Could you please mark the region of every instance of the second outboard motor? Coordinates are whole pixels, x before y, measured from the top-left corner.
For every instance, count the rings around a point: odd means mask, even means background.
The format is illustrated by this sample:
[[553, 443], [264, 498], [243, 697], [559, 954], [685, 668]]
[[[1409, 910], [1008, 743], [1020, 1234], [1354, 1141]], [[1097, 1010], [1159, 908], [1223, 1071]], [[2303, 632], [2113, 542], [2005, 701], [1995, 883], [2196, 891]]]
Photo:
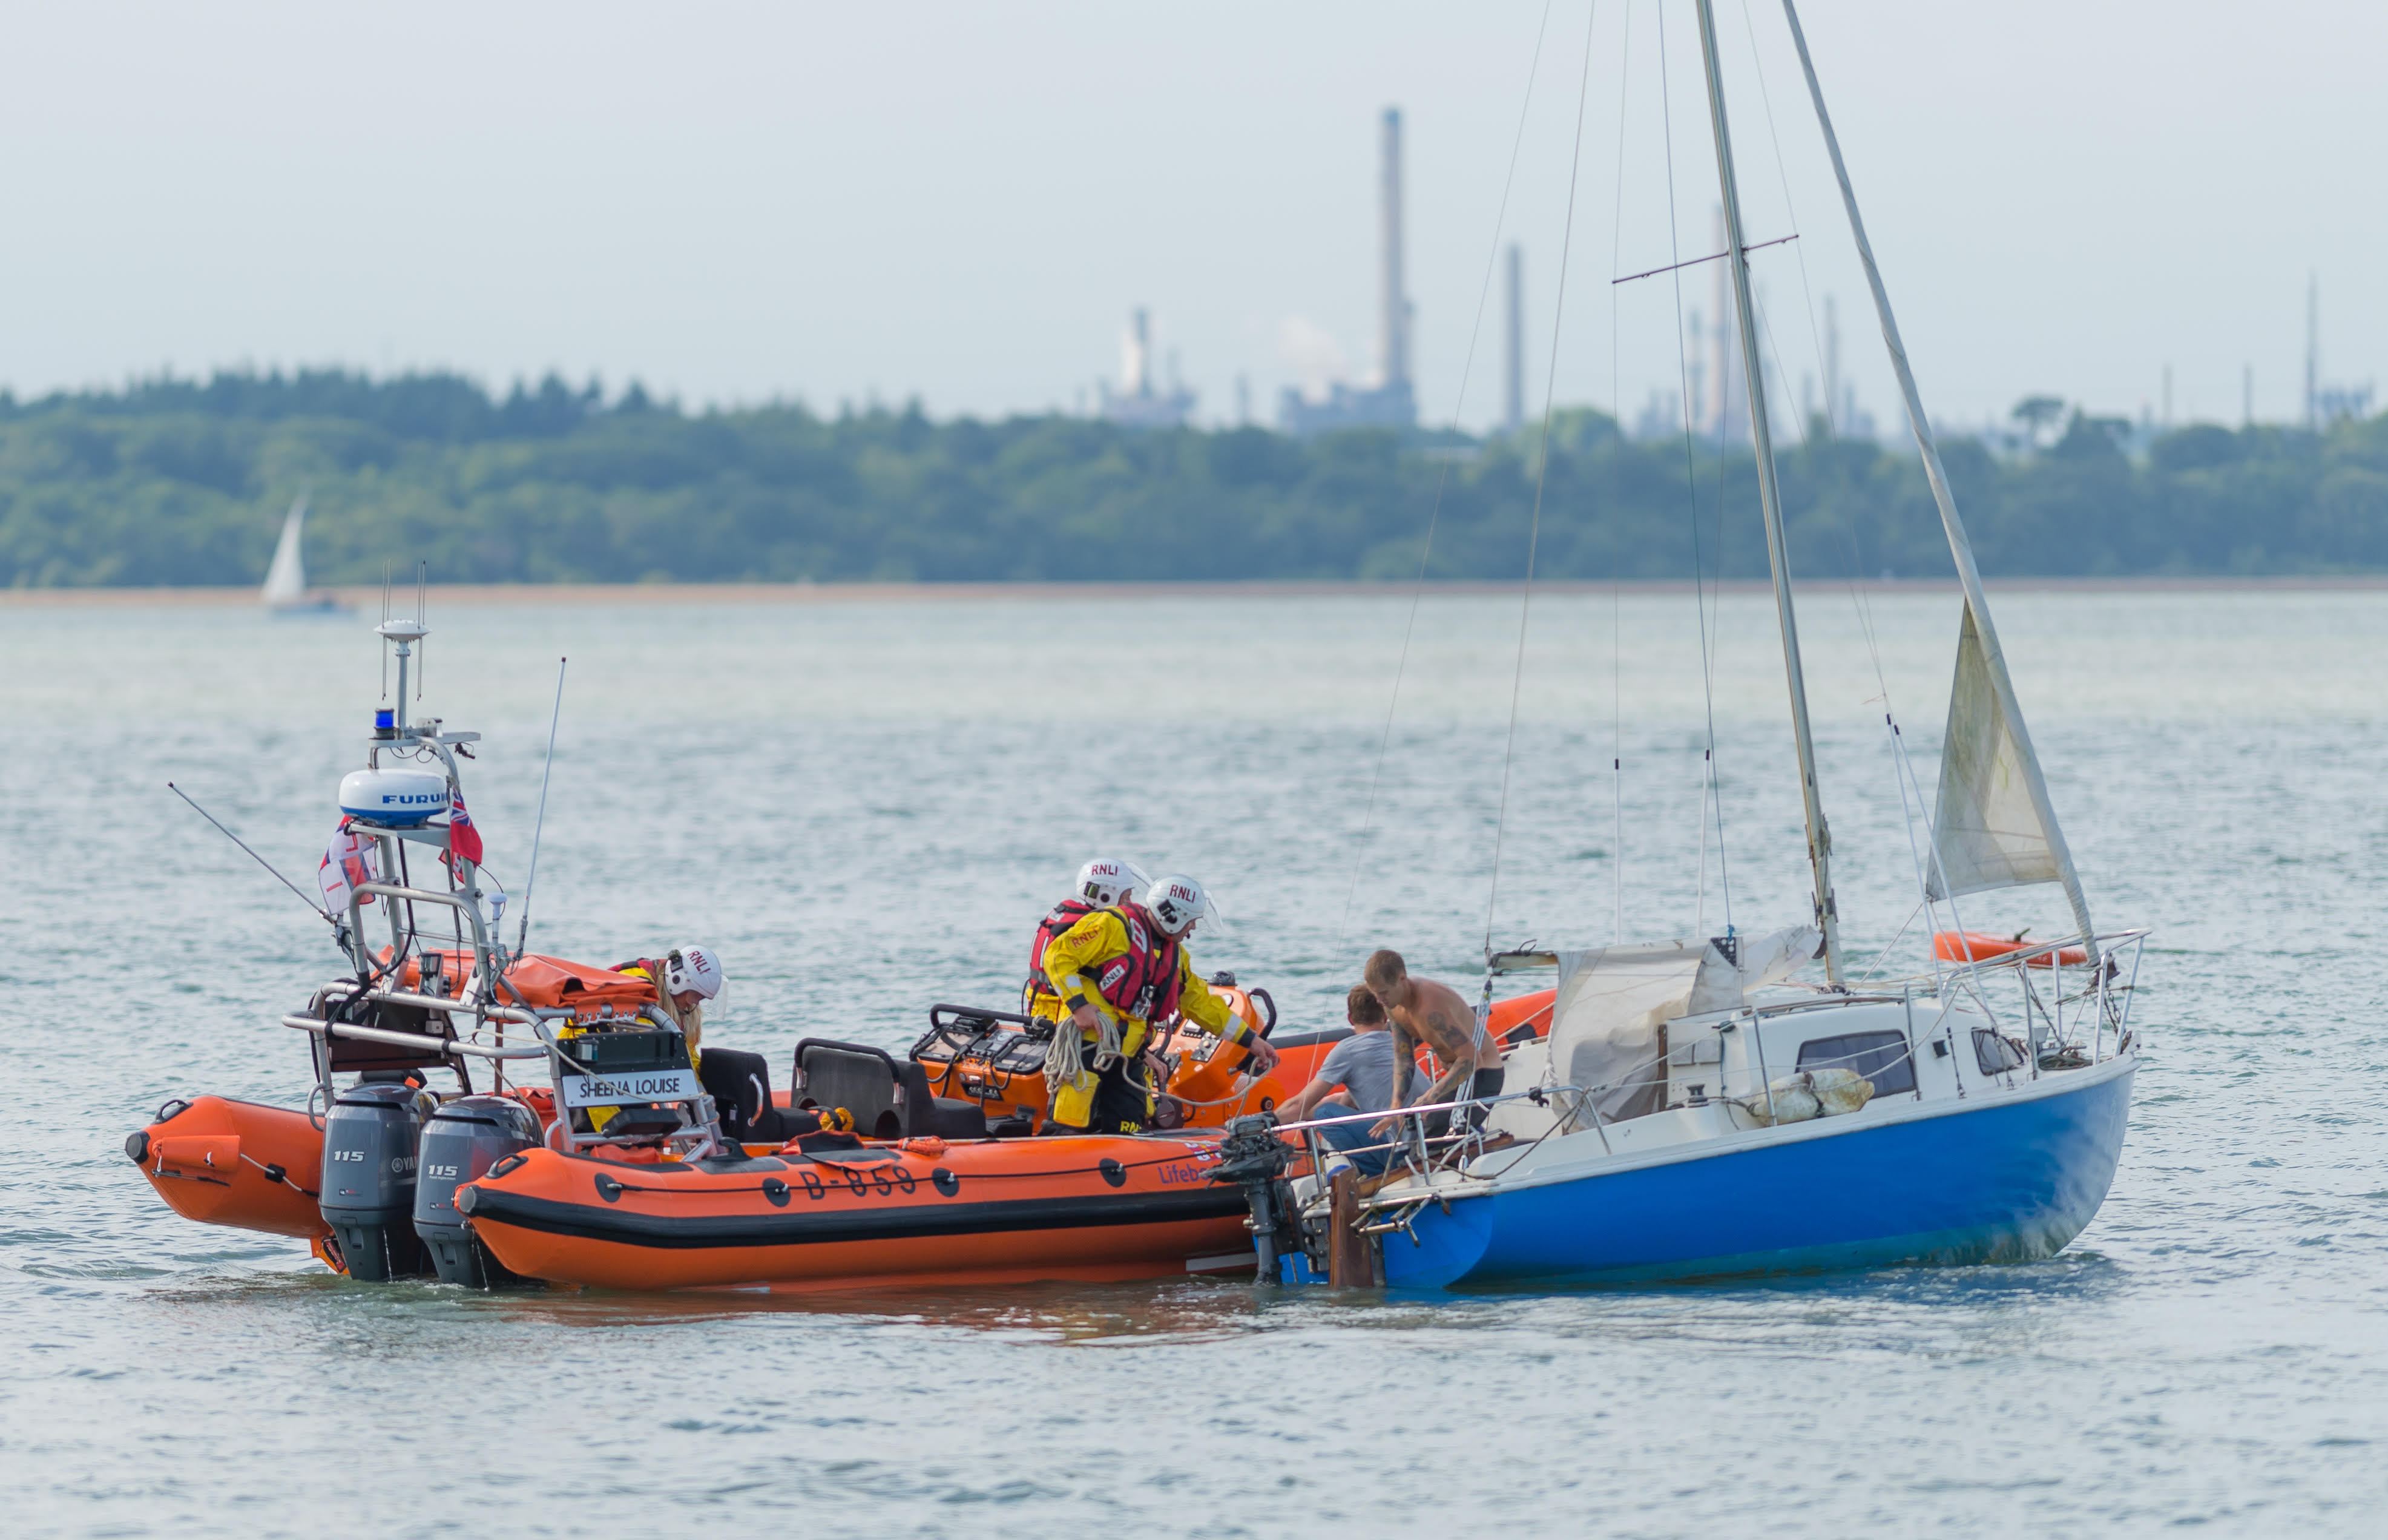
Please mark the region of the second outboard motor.
[[321, 1215], [332, 1228], [350, 1277], [375, 1282], [423, 1272], [423, 1253], [413, 1224], [421, 1116], [416, 1088], [402, 1084], [368, 1081], [337, 1095], [325, 1118], [320, 1191]]
[[521, 1281], [470, 1234], [454, 1203], [458, 1186], [486, 1175], [492, 1165], [506, 1156], [541, 1144], [540, 1129], [534, 1114], [521, 1101], [496, 1096], [470, 1096], [438, 1107], [424, 1126], [413, 1214], [413, 1228], [441, 1281], [483, 1290]]

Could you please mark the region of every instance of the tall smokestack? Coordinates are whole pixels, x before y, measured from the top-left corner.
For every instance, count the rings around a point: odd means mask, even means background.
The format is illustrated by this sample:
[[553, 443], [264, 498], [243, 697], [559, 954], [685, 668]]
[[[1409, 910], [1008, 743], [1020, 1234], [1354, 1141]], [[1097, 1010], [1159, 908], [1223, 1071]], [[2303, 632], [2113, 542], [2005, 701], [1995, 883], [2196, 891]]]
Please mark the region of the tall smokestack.
[[1153, 390], [1152, 358], [1149, 308], [1138, 306], [1131, 310], [1129, 327], [1123, 339], [1123, 388], [1126, 395], [1140, 399], [1151, 397]]
[[2305, 366], [2305, 420], [2307, 430], [2318, 430], [2320, 426], [2318, 394], [2318, 274], [2309, 274], [2307, 329]]
[[[1749, 430], [1747, 391], [1737, 315], [1731, 298], [1729, 263], [1731, 257], [1714, 263], [1713, 310], [1709, 334], [1713, 363], [1709, 375], [1711, 411], [1704, 428], [1731, 448]], [[1723, 250], [1728, 245], [1723, 210], [1720, 204], [1715, 210], [1714, 236], [1716, 248]]]
[[1522, 286], [1522, 246], [1513, 242], [1508, 248], [1506, 269], [1506, 352], [1505, 380], [1505, 426], [1513, 436], [1522, 427], [1524, 414], [1523, 308]]
[[1828, 293], [1824, 298], [1824, 396], [1826, 423], [1832, 432], [1838, 434], [1849, 432], [1848, 419], [1854, 414], [1843, 404], [1840, 346], [1835, 297]]
[[1382, 385], [1391, 389], [1410, 384], [1409, 308], [1405, 294], [1404, 268], [1401, 114], [1398, 108], [1388, 108], [1382, 116], [1380, 188], [1382, 286], [1381, 343]]

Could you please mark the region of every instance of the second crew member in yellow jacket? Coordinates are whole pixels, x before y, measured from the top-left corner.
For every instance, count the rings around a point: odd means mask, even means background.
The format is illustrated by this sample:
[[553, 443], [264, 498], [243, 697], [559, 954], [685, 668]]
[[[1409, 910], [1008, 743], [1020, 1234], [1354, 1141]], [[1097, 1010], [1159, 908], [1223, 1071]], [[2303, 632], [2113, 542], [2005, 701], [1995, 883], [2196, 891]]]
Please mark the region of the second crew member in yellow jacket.
[[1058, 1024], [1046, 1068], [1052, 1097], [1051, 1122], [1063, 1127], [1099, 1132], [1136, 1132], [1148, 1126], [1151, 1115], [1151, 1092], [1143, 1076], [1142, 1056], [1155, 1023], [1178, 1015], [1227, 1042], [1249, 1045], [1251, 1072], [1265, 1075], [1277, 1056], [1201, 979], [1183, 945], [1211, 906], [1199, 882], [1175, 875], [1153, 882], [1143, 903], [1131, 902], [1088, 913], [1046, 947], [1040, 962], [1052, 994], [1039, 999], [1037, 1014]]

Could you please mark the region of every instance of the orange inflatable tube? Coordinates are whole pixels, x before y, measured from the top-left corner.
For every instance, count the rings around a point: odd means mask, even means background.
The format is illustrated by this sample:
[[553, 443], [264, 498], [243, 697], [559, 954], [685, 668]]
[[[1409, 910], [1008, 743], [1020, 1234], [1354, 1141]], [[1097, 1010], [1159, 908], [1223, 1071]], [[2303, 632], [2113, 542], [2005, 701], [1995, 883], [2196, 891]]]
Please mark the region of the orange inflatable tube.
[[167, 1102], [158, 1120], [127, 1139], [126, 1152], [168, 1204], [187, 1218], [314, 1241], [329, 1233], [318, 1209], [317, 1187], [323, 1158], [323, 1135], [305, 1112], [203, 1095], [195, 1101]]
[[1519, 1026], [1531, 1026], [1534, 1038], [1547, 1037], [1556, 989], [1544, 989], [1493, 1002], [1489, 1014], [1488, 1028], [1496, 1042], [1502, 1042]]
[[[2037, 944], [2026, 941], [2023, 935], [2006, 936], [1969, 931], [1936, 933], [1933, 937], [1934, 955], [1940, 960], [1957, 961], [1986, 961], [2024, 950]], [[2026, 966], [2040, 967], [2086, 965], [2090, 958], [2085, 948], [2064, 948], [2053, 953], [2043, 953], [2028, 960]]]
[[952, 1143], [925, 1139], [802, 1153], [794, 1145], [756, 1159], [635, 1162], [532, 1150], [499, 1162], [485, 1177], [458, 1190], [458, 1207], [475, 1233], [509, 1269], [553, 1282], [640, 1291], [751, 1287], [800, 1291], [867, 1284], [985, 1284], [1054, 1279], [1099, 1281], [1250, 1269], [1254, 1264], [1241, 1189], [1208, 1179], [1219, 1158], [1214, 1138], [1150, 1136], [1066, 1137]]

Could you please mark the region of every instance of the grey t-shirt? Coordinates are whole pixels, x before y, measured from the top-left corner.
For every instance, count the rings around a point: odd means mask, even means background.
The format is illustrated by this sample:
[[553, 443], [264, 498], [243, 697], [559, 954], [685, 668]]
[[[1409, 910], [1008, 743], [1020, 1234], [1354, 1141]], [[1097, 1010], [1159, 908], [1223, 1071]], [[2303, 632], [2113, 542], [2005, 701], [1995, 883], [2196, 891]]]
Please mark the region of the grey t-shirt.
[[1389, 1029], [1356, 1032], [1334, 1045], [1320, 1063], [1317, 1075], [1330, 1084], [1346, 1088], [1357, 1111], [1376, 1114], [1391, 1109], [1393, 1090], [1393, 1035]]

